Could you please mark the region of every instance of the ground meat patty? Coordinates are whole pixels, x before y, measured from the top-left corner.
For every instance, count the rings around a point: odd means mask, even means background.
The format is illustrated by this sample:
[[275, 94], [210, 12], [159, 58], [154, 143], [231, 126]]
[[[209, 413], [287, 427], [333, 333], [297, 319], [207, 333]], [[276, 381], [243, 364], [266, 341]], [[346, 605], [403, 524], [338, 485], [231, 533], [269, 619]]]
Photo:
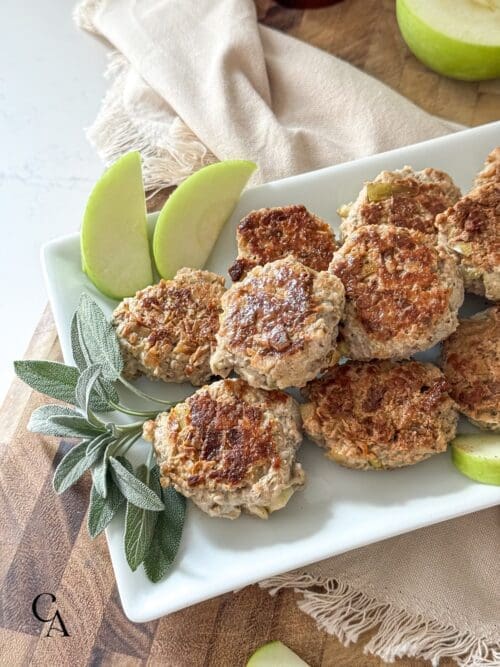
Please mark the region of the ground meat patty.
[[296, 452], [301, 440], [299, 408], [294, 399], [283, 392], [275, 391], [267, 392], [249, 387], [243, 380], [221, 380], [200, 389], [182, 403], [177, 404], [169, 413], [164, 413], [144, 425], [144, 437], [153, 443], [161, 473], [162, 486], [172, 485], [176, 490], [192, 500], [202, 510], [212, 516], [235, 519], [242, 511], [266, 519], [269, 513], [284, 507], [295, 490], [304, 483], [304, 474], [300, 464], [296, 461]]
[[328, 272], [317, 272], [290, 257], [253, 268], [243, 281], [236, 283], [227, 291], [222, 300], [222, 312], [217, 337], [217, 347], [211, 359], [212, 372], [225, 378], [233, 369], [252, 386], [270, 389], [302, 386], [319, 372], [333, 363], [336, 347], [338, 324], [344, 305], [344, 290], [340, 280]]
[[142, 374], [169, 382], [190, 382], [194, 385], [201, 385], [211, 377], [209, 361], [218, 325], [221, 298], [224, 291], [224, 279], [213, 273], [188, 269], [180, 269], [173, 280], [163, 280], [138, 292], [135, 297], [126, 299], [114, 310], [113, 321], [124, 357], [126, 377], [132, 377]]
[[449, 176], [444, 172], [431, 168], [416, 172], [408, 165], [395, 172], [383, 171], [371, 182], [366, 182], [357, 199], [353, 204], [342, 207], [339, 211], [345, 218], [341, 225], [341, 231], [343, 238], [362, 225], [389, 224], [432, 234], [436, 233], [434, 222], [436, 215], [455, 203], [460, 196], [460, 191]]
[[455, 435], [457, 414], [454, 403], [448, 394], [446, 381], [439, 369], [432, 365], [413, 361], [396, 362], [388, 361], [375, 361], [367, 363], [348, 362], [331, 370], [324, 378], [312, 382], [303, 390], [308, 402], [301, 406], [304, 429], [308, 436], [327, 451], [326, 456], [346, 467], [364, 469], [388, 469], [415, 464], [433, 455], [444, 451]]
[[460, 411], [464, 414], [478, 427], [500, 431], [500, 306], [497, 305], [460, 322], [458, 329], [443, 345], [442, 367], [451, 389], [451, 395], [458, 405]]
[[457, 311], [463, 300], [463, 285], [455, 262], [442, 248], [436, 245], [432, 237], [419, 232], [389, 225], [368, 225], [355, 230], [335, 254], [329, 269], [345, 284], [346, 305], [340, 328], [343, 353], [352, 359], [362, 360], [409, 357], [416, 352], [428, 349], [451, 334], [458, 324]]
[[500, 301], [500, 181], [496, 182], [486, 182], [463, 197], [452, 207], [438, 216], [436, 220], [440, 241], [448, 247], [459, 263], [467, 291], [484, 296], [493, 301]]
[[478, 186], [488, 183], [500, 183], [500, 146], [494, 149], [487, 157], [484, 167], [478, 174], [475, 180], [475, 185]]
[[229, 273], [233, 281], [241, 280], [252, 268], [290, 255], [305, 265], [318, 271], [326, 270], [337, 247], [334, 234], [328, 223], [310, 212], [302, 205], [292, 205], [284, 207], [266, 208], [250, 212], [237, 226], [238, 257], [229, 269]]

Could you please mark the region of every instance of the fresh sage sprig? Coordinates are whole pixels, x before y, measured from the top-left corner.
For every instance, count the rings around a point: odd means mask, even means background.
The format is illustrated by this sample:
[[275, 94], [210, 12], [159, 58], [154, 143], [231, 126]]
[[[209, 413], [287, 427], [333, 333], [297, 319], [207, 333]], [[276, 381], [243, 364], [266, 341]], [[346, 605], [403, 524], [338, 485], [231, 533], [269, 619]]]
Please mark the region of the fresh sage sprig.
[[[159, 410], [139, 411], [121, 403], [118, 388], [119, 384], [152, 403], [173, 407], [174, 403], [152, 397], [141, 391], [123, 377], [123, 360], [114, 329], [97, 304], [87, 295], [83, 294], [71, 323], [71, 343], [75, 367], [52, 361], [25, 360], [13, 362], [16, 375], [32, 388], [52, 398], [72, 405], [50, 404], [41, 406], [32, 413], [27, 430], [52, 436], [80, 439], [61, 460], [54, 473], [53, 484], [56, 493], [62, 493], [73, 485], [89, 470], [92, 476], [88, 515], [88, 532], [93, 539], [106, 528], [119, 510], [125, 509], [124, 549], [129, 566], [134, 572], [142, 563], [149, 580], [156, 582], [163, 578], [172, 565], [180, 545], [185, 516], [185, 499], [171, 488], [163, 489], [160, 484], [159, 466], [153, 464], [153, 449], [145, 462], [135, 470], [125, 454], [141, 436], [143, 423], [158, 414]], [[111, 413], [118, 412], [140, 419], [124, 424], [112, 419]]]

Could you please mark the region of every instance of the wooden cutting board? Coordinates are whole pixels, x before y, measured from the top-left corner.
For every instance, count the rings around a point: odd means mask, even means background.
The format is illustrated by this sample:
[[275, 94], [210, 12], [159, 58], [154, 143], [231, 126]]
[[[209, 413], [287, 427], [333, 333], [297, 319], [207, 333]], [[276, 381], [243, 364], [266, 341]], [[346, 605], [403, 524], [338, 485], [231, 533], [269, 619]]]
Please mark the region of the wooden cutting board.
[[[0, 665], [64, 665], [164, 665], [174, 667], [241, 667], [256, 646], [272, 639], [281, 639], [314, 667], [364, 667], [385, 665], [380, 659], [363, 655], [361, 643], [347, 648], [315, 626], [312, 620], [297, 609], [293, 591], [281, 592], [274, 597], [254, 586], [206, 602], [147, 624], [131, 624], [122, 613], [104, 537], [91, 541], [86, 532], [85, 511], [87, 504], [88, 480], [80, 483], [60, 497], [51, 490], [52, 471], [69, 445], [54, 439], [27, 433], [26, 425], [32, 411], [45, 400], [15, 380], [0, 412]], [[409, 54], [397, 31], [392, 0], [347, 0], [332, 8], [306, 12], [286, 10], [267, 0], [257, 0], [261, 21], [294, 35], [343, 58], [380, 79], [430, 111], [469, 125], [500, 119], [500, 81], [476, 84], [453, 82], [428, 71]], [[58, 360], [61, 356], [53, 320], [47, 308], [35, 332], [25, 358], [48, 358]], [[37, 614], [47, 619], [57, 611], [69, 637], [55, 631], [47, 638], [48, 625], [33, 615], [32, 603], [42, 593], [55, 595], [54, 604], [47, 595], [39, 599]], [[406, 667], [424, 667], [425, 661], [399, 660]], [[453, 665], [445, 660], [440, 665]]]
[[[318, 629], [312, 619], [298, 610], [293, 592], [287, 589], [273, 597], [254, 585], [233, 594], [227, 594], [146, 624], [134, 624], [127, 620], [121, 608], [104, 535], [92, 541], [87, 534], [85, 513], [89, 487], [87, 478], [60, 496], [53, 492], [51, 484], [52, 471], [70, 445], [56, 439], [26, 432], [26, 425], [32, 411], [44, 402], [44, 398], [15, 379], [0, 413], [0, 545], [0, 665], [7, 667], [30, 665], [49, 667], [91, 665], [113, 665], [124, 667], [147, 664], [174, 667], [242, 667], [253, 650], [267, 641], [281, 639], [313, 667], [373, 667], [387, 664], [378, 658], [363, 655], [361, 644], [345, 648], [333, 637]], [[27, 349], [26, 358], [62, 359], [52, 315], [48, 306]], [[33, 601], [42, 593], [54, 595], [55, 603], [46, 595], [39, 599], [36, 612], [44, 620], [60, 613], [49, 636], [50, 622], [42, 623], [32, 612]], [[404, 667], [423, 667], [427, 662], [415, 660], [400, 660]], [[441, 666], [452, 665], [453, 661], [443, 661]], [[62, 624], [69, 636], [62, 635]]]
[[402, 39], [396, 21], [394, 0], [345, 0], [331, 7], [305, 11], [285, 9], [271, 0], [256, 0], [260, 19], [263, 23], [281, 30], [310, 43], [339, 57], [379, 79], [431, 113], [465, 125], [477, 125], [498, 120], [500, 116], [500, 79], [476, 83], [455, 81], [441, 76], [428, 69], [411, 54]]

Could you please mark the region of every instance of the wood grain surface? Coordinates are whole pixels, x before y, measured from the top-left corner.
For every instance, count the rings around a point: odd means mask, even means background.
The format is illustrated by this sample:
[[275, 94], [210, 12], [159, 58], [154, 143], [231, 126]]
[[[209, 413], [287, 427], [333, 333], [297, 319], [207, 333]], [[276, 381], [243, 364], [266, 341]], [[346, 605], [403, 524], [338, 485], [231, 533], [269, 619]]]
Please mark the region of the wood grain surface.
[[500, 79], [481, 82], [461, 82], [438, 75], [419, 62], [409, 51], [400, 34], [395, 17], [395, 0], [346, 0], [331, 7], [306, 11], [285, 9], [271, 0], [255, 0], [260, 20], [265, 24], [284, 31], [313, 45], [334, 54], [382, 81], [431, 113], [465, 125], [478, 125], [500, 119]]
[[[315, 626], [312, 620], [297, 609], [293, 592], [287, 590], [274, 597], [254, 586], [220, 597], [147, 624], [131, 624], [122, 613], [104, 537], [91, 541], [87, 534], [85, 520], [89, 482], [85, 479], [60, 497], [51, 490], [51, 478], [54, 467], [71, 444], [26, 432], [26, 425], [32, 411], [45, 400], [18, 381], [14, 381], [0, 414], [0, 665], [78, 666], [83, 665], [164, 665], [174, 667], [238, 667], [244, 665], [251, 651], [266, 641], [280, 638], [313, 667], [368, 667], [386, 664], [378, 658], [363, 655], [361, 643], [347, 648]], [[430, 111], [468, 125], [500, 119], [500, 81], [476, 84], [460, 83], [439, 77], [419, 64], [407, 50], [397, 31], [392, 0], [346, 0], [336, 7], [308, 12], [287, 10], [268, 0], [257, 0], [260, 20], [339, 56], [380, 79]], [[52, 316], [47, 308], [35, 332], [25, 358], [61, 358]], [[46, 636], [48, 626], [35, 619], [30, 608], [34, 597], [44, 592], [56, 595], [56, 603], [43, 609], [48, 618], [57, 607], [70, 636]], [[401, 660], [397, 663], [406, 667], [420, 667], [428, 663], [416, 660]], [[442, 666], [454, 664], [443, 660]]]
[[[318, 629], [313, 621], [297, 608], [293, 591], [284, 591], [273, 597], [255, 585], [233, 594], [227, 594], [146, 624], [133, 624], [123, 615], [104, 536], [92, 541], [87, 534], [85, 516], [90, 481], [86, 477], [60, 497], [54, 493], [51, 484], [53, 469], [71, 444], [25, 431], [32, 410], [44, 403], [44, 398], [16, 379], [12, 385], [0, 414], [0, 540], [0, 665], [10, 667], [29, 665], [52, 666], [108, 665], [112, 666], [159, 665], [171, 667], [242, 667], [253, 650], [266, 641], [281, 639], [313, 667], [376, 667], [387, 664], [380, 659], [362, 654], [362, 643], [346, 648], [333, 637]], [[62, 360], [54, 323], [47, 306], [25, 357]], [[69, 635], [65, 637], [55, 631], [47, 638], [49, 624], [38, 621], [32, 614], [32, 602], [39, 593], [52, 593], [56, 599], [55, 604], [41, 604], [42, 616], [49, 619], [57, 607]], [[423, 667], [427, 662], [415, 660], [399, 660], [398, 664], [407, 667]], [[453, 661], [443, 661], [442, 666], [453, 665]]]

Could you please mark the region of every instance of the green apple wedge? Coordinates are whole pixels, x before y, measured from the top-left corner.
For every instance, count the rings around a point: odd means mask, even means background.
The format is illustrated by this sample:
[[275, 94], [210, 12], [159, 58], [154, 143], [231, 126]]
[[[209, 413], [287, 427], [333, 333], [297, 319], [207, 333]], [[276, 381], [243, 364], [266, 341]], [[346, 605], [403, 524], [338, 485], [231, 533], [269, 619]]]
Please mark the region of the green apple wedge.
[[473, 480], [487, 484], [500, 485], [500, 434], [466, 434], [457, 436], [452, 443], [452, 461], [459, 471]]
[[439, 73], [449, 77], [464, 80], [480, 80], [500, 77], [500, 0], [397, 0], [396, 9], [398, 23], [403, 37], [413, 54], [430, 68]]
[[247, 663], [246, 667], [308, 667], [307, 663], [303, 661], [300, 657], [280, 641], [272, 641], [262, 646], [254, 652]]
[[227, 160], [206, 166], [190, 176], [176, 189], [163, 206], [156, 224], [153, 241], [153, 252], [156, 266], [161, 277], [168, 279], [173, 278], [178, 269], [185, 267], [200, 269], [204, 266], [209, 256], [223, 226], [231, 215], [248, 180], [257, 167], [255, 163], [244, 160]]
[[84, 215], [81, 232], [81, 244], [82, 268], [99, 291], [112, 298], [119, 299], [132, 295], [153, 282], [153, 275], [148, 240], [144, 188], [142, 178], [140, 153], [131, 151], [120, 158], [106, 170], [94, 187], [88, 200]]

